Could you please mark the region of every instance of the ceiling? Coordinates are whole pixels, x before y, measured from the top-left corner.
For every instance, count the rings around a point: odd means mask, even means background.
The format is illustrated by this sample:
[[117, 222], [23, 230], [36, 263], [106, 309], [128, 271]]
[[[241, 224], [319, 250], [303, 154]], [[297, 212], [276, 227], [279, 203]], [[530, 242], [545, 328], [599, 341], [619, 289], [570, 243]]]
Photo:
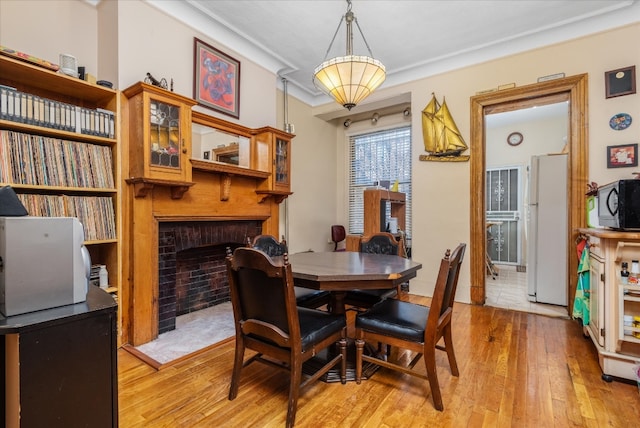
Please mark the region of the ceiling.
[[[499, 0], [493, 1], [475, 0], [459, 1], [413, 0], [352, 0], [352, 10], [374, 56], [386, 66], [387, 78], [382, 87], [394, 85], [503, 56], [640, 21], [640, 6], [637, 0]], [[314, 87], [312, 77], [315, 67], [326, 58], [344, 55], [346, 51], [346, 28], [344, 22], [337, 33], [338, 24], [348, 8], [346, 0], [258, 0], [188, 0], [184, 1], [146, 0], [151, 4], [197, 29], [219, 43], [286, 79], [289, 93], [312, 105], [330, 102], [329, 98]], [[354, 55], [369, 55], [358, 28], [353, 25]], [[331, 51], [326, 55], [334, 33], [338, 34]]]

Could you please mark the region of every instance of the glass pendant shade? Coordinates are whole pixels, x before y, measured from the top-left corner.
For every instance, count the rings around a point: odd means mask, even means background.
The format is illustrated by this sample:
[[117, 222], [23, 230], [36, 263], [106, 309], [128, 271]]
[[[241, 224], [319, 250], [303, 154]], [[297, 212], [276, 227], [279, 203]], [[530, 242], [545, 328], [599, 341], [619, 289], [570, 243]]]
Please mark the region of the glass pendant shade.
[[385, 81], [386, 74], [384, 65], [378, 60], [366, 56], [349, 55], [333, 58], [322, 63], [314, 70], [314, 81], [317, 87], [323, 89], [339, 103], [349, 110], [368, 96]]
[[[347, 12], [342, 18], [327, 51], [329, 53], [343, 21], [346, 21], [346, 55], [325, 60], [314, 70], [313, 82], [316, 87], [331, 96], [340, 104], [350, 110], [369, 95], [384, 82], [386, 75], [385, 67], [381, 62], [375, 59], [351, 9], [351, 0], [347, 0], [348, 7]], [[353, 38], [352, 25], [354, 21], [371, 56], [353, 55]]]

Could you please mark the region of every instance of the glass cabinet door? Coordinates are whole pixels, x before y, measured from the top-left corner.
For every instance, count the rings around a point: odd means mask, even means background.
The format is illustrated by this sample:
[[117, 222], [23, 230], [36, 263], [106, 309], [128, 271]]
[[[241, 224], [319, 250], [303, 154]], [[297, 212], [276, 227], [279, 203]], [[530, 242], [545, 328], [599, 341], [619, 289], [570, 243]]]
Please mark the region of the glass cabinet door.
[[275, 154], [275, 182], [276, 186], [284, 185], [288, 187], [289, 183], [289, 141], [284, 140], [276, 137]]
[[151, 166], [158, 166], [178, 169], [181, 167], [180, 156], [180, 107], [153, 99], [151, 99], [149, 104], [150, 112], [150, 137], [149, 135], [150, 162]]

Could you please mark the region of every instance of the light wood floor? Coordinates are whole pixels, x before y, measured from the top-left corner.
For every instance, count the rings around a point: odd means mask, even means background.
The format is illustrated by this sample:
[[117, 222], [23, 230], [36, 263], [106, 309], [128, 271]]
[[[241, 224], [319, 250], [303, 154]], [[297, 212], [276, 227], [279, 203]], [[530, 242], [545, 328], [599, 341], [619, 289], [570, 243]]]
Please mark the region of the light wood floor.
[[[640, 426], [640, 398], [637, 386], [618, 382], [606, 383], [600, 379], [601, 373], [591, 341], [583, 336], [581, 326], [575, 321], [494, 308], [456, 304], [454, 308], [454, 341], [460, 373], [459, 379], [450, 375], [445, 354], [438, 355], [438, 372], [445, 408], [441, 413], [433, 408], [428, 382], [382, 368], [359, 386], [354, 381], [346, 384], [317, 382], [304, 390], [299, 400], [296, 427], [616, 427]], [[227, 399], [234, 349], [231, 341], [204, 353], [157, 371], [122, 349], [118, 350], [119, 366], [119, 407], [120, 427], [282, 427], [285, 421], [288, 379], [280, 370], [255, 363], [245, 369], [237, 398], [233, 402]], [[429, 299], [403, 296], [409, 300], [427, 304]]]

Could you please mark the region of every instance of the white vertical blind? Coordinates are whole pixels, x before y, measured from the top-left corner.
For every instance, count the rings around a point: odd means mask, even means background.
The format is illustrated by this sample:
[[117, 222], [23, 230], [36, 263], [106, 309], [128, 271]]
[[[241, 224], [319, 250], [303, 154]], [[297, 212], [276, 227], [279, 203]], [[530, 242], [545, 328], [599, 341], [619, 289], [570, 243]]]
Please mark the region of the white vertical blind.
[[[349, 164], [349, 234], [363, 234], [363, 191], [368, 187], [373, 186], [375, 181], [388, 180], [392, 185], [397, 179], [399, 183], [399, 191], [406, 194], [406, 236], [411, 238], [411, 215], [412, 209], [411, 194], [412, 190], [411, 181], [411, 128], [406, 126], [377, 132], [351, 136], [349, 140], [350, 145]], [[388, 206], [387, 218], [390, 215]]]

